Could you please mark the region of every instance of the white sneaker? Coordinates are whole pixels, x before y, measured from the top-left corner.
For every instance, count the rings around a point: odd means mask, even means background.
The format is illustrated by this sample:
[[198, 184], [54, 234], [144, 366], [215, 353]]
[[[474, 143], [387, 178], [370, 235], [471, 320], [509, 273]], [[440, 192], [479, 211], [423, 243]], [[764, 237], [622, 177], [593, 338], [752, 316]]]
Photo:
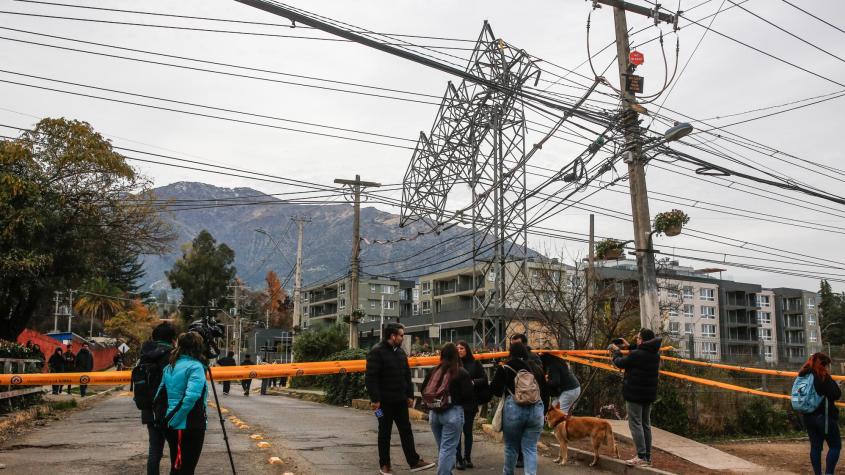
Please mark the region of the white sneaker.
[[629, 466], [635, 466], [633, 467], [642, 466], [649, 466], [652, 464], [651, 463], [638, 457], [635, 457], [631, 459], [626, 461], [625, 460], [625, 464]]

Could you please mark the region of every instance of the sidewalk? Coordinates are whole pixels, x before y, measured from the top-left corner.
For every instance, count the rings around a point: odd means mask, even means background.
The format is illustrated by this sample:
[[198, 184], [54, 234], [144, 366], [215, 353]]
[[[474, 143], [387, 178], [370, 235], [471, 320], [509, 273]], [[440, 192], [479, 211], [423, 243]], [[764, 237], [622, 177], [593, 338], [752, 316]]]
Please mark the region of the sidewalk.
[[[712, 447], [652, 426], [652, 446], [666, 452], [709, 470], [742, 473], [766, 472], [765, 468]], [[627, 420], [608, 420], [611, 424], [615, 435], [628, 441], [632, 440]]]

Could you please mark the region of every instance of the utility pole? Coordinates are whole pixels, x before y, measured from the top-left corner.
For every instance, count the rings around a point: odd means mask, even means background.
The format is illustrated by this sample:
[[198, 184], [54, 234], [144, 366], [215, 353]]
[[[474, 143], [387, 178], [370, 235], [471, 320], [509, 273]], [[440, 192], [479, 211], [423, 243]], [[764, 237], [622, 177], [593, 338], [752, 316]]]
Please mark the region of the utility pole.
[[68, 333], [72, 333], [71, 325], [73, 316], [73, 296], [76, 291], [68, 288], [68, 296], [69, 300], [68, 301]]
[[[589, 235], [588, 258], [588, 266], [586, 274], [585, 298], [588, 312], [587, 317], [591, 323], [595, 317], [596, 302], [592, 301], [595, 299], [595, 294], [593, 286], [594, 280], [595, 240], [594, 214], [589, 214]], [[592, 340], [587, 344], [592, 346]]]
[[291, 219], [297, 223], [298, 232], [297, 249], [297, 254], [295, 272], [294, 305], [293, 328], [301, 328], [302, 314], [301, 292], [302, 278], [302, 253], [303, 227], [306, 222], [311, 222], [310, 218], [296, 216]]
[[654, 18], [656, 23], [661, 21], [675, 25], [677, 17], [619, 0], [594, 0], [594, 9], [600, 3], [613, 7], [617, 50], [617, 57], [623, 108], [622, 119], [622, 129], [625, 135], [626, 149], [624, 159], [628, 166], [629, 181], [639, 282], [639, 296], [641, 327], [656, 330], [655, 326], [659, 321], [658, 289], [656, 275], [655, 259], [651, 243], [651, 225], [641, 139], [641, 133], [637, 109], [642, 109], [636, 103], [635, 94], [627, 91], [628, 80], [636, 66], [631, 64], [626, 11]]
[[355, 313], [358, 309], [358, 293], [359, 271], [360, 261], [359, 257], [360, 247], [360, 195], [363, 188], [372, 187], [380, 187], [381, 183], [371, 182], [362, 182], [359, 175], [356, 174], [355, 180], [341, 179], [335, 179], [333, 183], [349, 186], [353, 193], [354, 199], [354, 212], [352, 246], [352, 254], [350, 264], [351, 283], [350, 294], [350, 303], [351, 311], [350, 315], [349, 348], [358, 348], [358, 338], [357, 321], [355, 317]]
[[54, 291], [55, 295], [54, 300], [55, 304], [54, 319], [54, 324], [53, 333], [58, 333], [58, 325], [59, 307], [61, 299], [60, 295], [63, 292], [58, 291]]

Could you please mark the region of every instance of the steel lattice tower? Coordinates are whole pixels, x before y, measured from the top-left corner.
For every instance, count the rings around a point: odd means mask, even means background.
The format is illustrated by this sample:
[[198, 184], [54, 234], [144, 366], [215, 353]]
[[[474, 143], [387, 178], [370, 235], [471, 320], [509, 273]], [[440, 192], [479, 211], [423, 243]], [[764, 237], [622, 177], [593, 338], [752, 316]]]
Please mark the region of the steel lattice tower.
[[[525, 154], [525, 120], [522, 101], [518, 93], [526, 81], [539, 75], [539, 69], [523, 50], [513, 48], [496, 36], [486, 21], [466, 69], [469, 73], [495, 84], [495, 88], [464, 80], [457, 87], [449, 82], [430, 133], [421, 133], [405, 176], [402, 201], [401, 227], [420, 220], [434, 227], [450, 221], [471, 222], [473, 234], [473, 260], [475, 287], [473, 298], [474, 345], [503, 347], [505, 320], [519, 313], [505, 307], [509, 286], [523, 270], [527, 252], [526, 183], [525, 166], [521, 159]], [[472, 191], [472, 202], [450, 213], [446, 209], [448, 194], [457, 183], [467, 183]], [[493, 276], [494, 290], [484, 291], [484, 279]]]

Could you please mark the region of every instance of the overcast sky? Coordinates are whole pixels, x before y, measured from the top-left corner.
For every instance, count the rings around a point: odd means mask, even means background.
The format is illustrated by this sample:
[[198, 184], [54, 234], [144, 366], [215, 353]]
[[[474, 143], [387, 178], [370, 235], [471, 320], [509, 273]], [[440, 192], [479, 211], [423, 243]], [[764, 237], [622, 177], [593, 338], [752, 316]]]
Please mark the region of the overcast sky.
[[[14, 31], [9, 28], [179, 56], [441, 96], [448, 81], [458, 78], [354, 43], [131, 26], [9, 14], [13, 12], [221, 30], [331, 38], [318, 31], [110, 12], [1, 0], [0, 79], [325, 133], [338, 133], [320, 128], [172, 104], [10, 74], [20, 73], [144, 95], [405, 138], [410, 141], [340, 133], [401, 146], [370, 144], [133, 106], [0, 82], [0, 123], [27, 128], [43, 117], [68, 117], [87, 121], [118, 145], [325, 184], [337, 177], [355, 177], [390, 184], [401, 183], [412, 153], [413, 141], [432, 126], [437, 106], [187, 70], [10, 41], [8, 38], [326, 86], [324, 82], [203, 65]], [[688, 256], [781, 268], [792, 274], [827, 275], [843, 280], [845, 206], [733, 177], [719, 185], [648, 166], [651, 214], [681, 206], [691, 215], [690, 227], [735, 245], [731, 246], [686, 235], [656, 239], [656, 247], [666, 254], [677, 253], [685, 265], [728, 268], [723, 276], [771, 287], [786, 286], [818, 289], [818, 279], [691, 261]], [[712, 28], [828, 78], [824, 80], [709, 32], [665, 101], [665, 107], [697, 119], [721, 117], [845, 90], [845, 60], [845, 34], [779, 1], [750, 0], [741, 5], [828, 53], [784, 33], [736, 7], [716, 15]], [[498, 37], [552, 63], [573, 69], [586, 59], [586, 21], [590, 4], [581, 0], [523, 2], [487, 1], [293, 1], [292, 5], [372, 31], [475, 40], [486, 18]], [[843, 194], [842, 178], [800, 160], [841, 168], [842, 97], [785, 113], [730, 127], [726, 130], [794, 156], [765, 156], [703, 134], [698, 138], [718, 147], [740, 163], [723, 160], [718, 163], [738, 170], [744, 162], [835, 194]], [[286, 20], [232, 1], [216, 0], [87, 1], [73, 4], [163, 13], [288, 24]], [[158, 186], [189, 179], [226, 187], [247, 186], [272, 194], [299, 190], [288, 186], [135, 162]], [[558, 170], [584, 147], [555, 139], [530, 161], [532, 165]], [[626, 181], [585, 200], [580, 206], [631, 213]], [[637, 72], [646, 78], [646, 94], [655, 93], [663, 84], [664, 69], [657, 42], [639, 48], [647, 62]], [[845, 27], [845, 2], [792, 0], [798, 5], [841, 28]], [[613, 39], [612, 9], [603, 8], [593, 13], [590, 41], [594, 53]], [[541, 224], [557, 230], [587, 233], [589, 211], [571, 208]], [[633, 232], [629, 221], [598, 214], [596, 234], [630, 240]], [[685, 65], [705, 30], [681, 19], [680, 64]], [[534, 237], [529, 240], [535, 249], [556, 249], [571, 255], [584, 254], [583, 243]], [[721, 0], [682, 2], [690, 19], [701, 19], [732, 3]], [[631, 38], [634, 45], [659, 35], [651, 20], [629, 14], [629, 26], [635, 31], [653, 24]], [[719, 126], [784, 109], [779, 108], [707, 121], [710, 126]], [[670, 70], [675, 61], [675, 35], [663, 25]], [[473, 43], [424, 39], [409, 39], [420, 44], [468, 48]], [[595, 67], [602, 70], [614, 60], [614, 48], [596, 56]], [[554, 81], [565, 71], [543, 63], [543, 79]], [[537, 87], [577, 95], [582, 91], [555, 85], [542, 81]], [[466, 199], [465, 188], [450, 196], [449, 208], [459, 208]], [[754, 245], [766, 246], [779, 257], [753, 253]], [[468, 50], [439, 50], [467, 59]], [[438, 100], [381, 91], [385, 94], [438, 102]], [[439, 55], [439, 59], [465, 64], [465, 60]], [[591, 77], [590, 67], [582, 66], [576, 72]], [[606, 73], [617, 84], [615, 64]], [[527, 143], [534, 144], [540, 135], [531, 132]], [[753, 260], [754, 255], [788, 262]], [[666, 94], [648, 109], [656, 111]], [[726, 212], [779, 221], [775, 223]], [[833, 282], [834, 289], [845, 290], [845, 285]], [[676, 170], [675, 164], [654, 164]], [[569, 74], [583, 85], [588, 80]], [[529, 186], [542, 178], [529, 178]]]

